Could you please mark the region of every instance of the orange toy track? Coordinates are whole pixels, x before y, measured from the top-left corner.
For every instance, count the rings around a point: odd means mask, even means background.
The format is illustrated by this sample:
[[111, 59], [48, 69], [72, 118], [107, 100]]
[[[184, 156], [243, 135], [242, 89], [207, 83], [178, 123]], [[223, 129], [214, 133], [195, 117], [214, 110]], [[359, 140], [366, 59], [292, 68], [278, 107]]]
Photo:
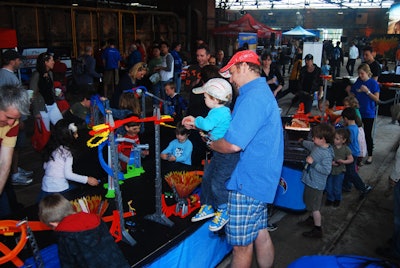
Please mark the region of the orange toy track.
[[[17, 244], [14, 249], [10, 250], [7, 246], [0, 242], [0, 252], [4, 254], [4, 256], [0, 257], [0, 265], [1, 265], [10, 261], [17, 267], [20, 267], [24, 265], [24, 262], [20, 259], [17, 256], [24, 247], [28, 239], [27, 232], [27, 224], [32, 231], [42, 231], [51, 230], [51, 228], [43, 223], [39, 221], [25, 221], [27, 222], [12, 220], [0, 220], [0, 235], [10, 236], [16, 233], [21, 232], [21, 236]], [[114, 211], [112, 216], [105, 216], [101, 218], [105, 222], [112, 222], [112, 226], [110, 229], [110, 233], [114, 236], [116, 243], [122, 239], [120, 222], [119, 215], [118, 211]], [[125, 212], [123, 215], [124, 218], [129, 217], [135, 215], [131, 212]]]
[[[8, 236], [8, 235], [12, 235], [17, 232], [21, 232], [21, 236], [16, 246], [12, 251], [7, 246], [0, 242], [0, 251], [5, 255], [2, 257], [0, 257], [0, 265], [11, 261], [15, 266], [19, 267], [24, 264], [17, 256], [24, 247], [28, 239], [27, 234], [27, 224], [19, 221], [11, 220], [0, 220], [0, 234]], [[29, 226], [32, 230], [37, 231], [50, 230], [50, 228], [44, 224], [36, 221], [37, 222], [29, 222]]]

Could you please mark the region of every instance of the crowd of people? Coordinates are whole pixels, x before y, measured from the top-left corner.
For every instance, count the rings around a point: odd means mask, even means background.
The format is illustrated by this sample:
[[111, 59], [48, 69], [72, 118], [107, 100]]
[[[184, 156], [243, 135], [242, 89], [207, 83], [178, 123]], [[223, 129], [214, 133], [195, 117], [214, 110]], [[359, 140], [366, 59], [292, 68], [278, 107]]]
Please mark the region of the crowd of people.
[[[73, 181], [94, 186], [99, 185], [99, 179], [87, 174], [75, 174], [72, 167], [74, 156], [79, 153], [74, 145], [78, 136], [78, 129], [87, 129], [92, 95], [101, 94], [101, 101], [110, 102], [107, 111], [117, 119], [147, 116], [140, 105], [140, 98], [145, 98], [136, 91], [134, 87], [143, 86], [154, 95], [153, 106], [163, 106], [163, 112], [174, 119], [175, 137], [160, 154], [165, 170], [202, 169], [202, 161], [212, 155], [203, 177], [200, 209], [192, 218], [193, 222], [213, 218], [209, 226], [210, 231], [218, 231], [225, 227], [228, 243], [233, 246], [232, 267], [250, 267], [254, 250], [259, 266], [272, 267], [274, 260], [274, 247], [269, 233], [271, 229], [269, 204], [273, 203], [284, 160], [284, 139], [278, 103], [279, 99], [291, 91], [304, 106], [304, 113], [311, 113], [315, 96], [321, 100], [323, 96], [322, 69], [316, 65], [312, 54], [303, 55], [301, 45], [291, 41], [287, 51], [268, 47], [260, 55], [241, 47], [229, 60], [220, 49], [213, 56], [208, 45], [200, 41], [195, 50], [195, 60], [191, 61], [181, 55], [182, 43], [154, 42], [147, 50], [140, 40], [135, 40], [126, 53], [119, 53], [114, 40], [110, 39], [101, 49], [95, 51], [89, 45], [72, 67], [72, 83], [62, 76], [54, 77], [55, 56], [47, 52], [40, 54], [29, 87], [33, 92], [31, 99], [14, 74], [21, 62], [21, 57], [14, 49], [3, 53], [3, 68], [0, 72], [0, 130], [2, 137], [0, 156], [0, 218], [9, 215], [13, 210], [10, 199], [15, 198], [11, 184], [29, 185], [32, 181], [30, 172], [18, 167], [17, 157], [19, 137], [30, 106], [32, 118], [42, 121], [51, 136], [43, 151], [45, 172], [39, 197], [41, 219], [60, 232], [65, 228], [64, 218], [73, 219], [71, 210], [67, 206], [63, 215], [51, 221], [44, 214], [44, 209], [54, 209], [65, 201], [61, 195], [73, 188], [67, 181]], [[348, 105], [339, 117], [343, 128], [334, 129], [334, 124], [322, 123], [312, 128], [312, 141], [301, 141], [311, 154], [306, 158], [302, 181], [305, 185], [304, 202], [311, 216], [298, 224], [314, 228], [302, 234], [307, 237], [318, 238], [323, 237], [321, 208], [325, 191], [327, 206], [340, 206], [343, 191], [349, 191], [353, 183], [363, 199], [371, 191], [372, 187], [364, 183], [356, 170], [363, 164], [371, 164], [373, 153], [373, 127], [380, 90], [377, 81], [381, 71], [370, 47], [364, 47], [362, 56], [365, 62], [357, 67], [358, 79], [346, 88], [349, 96]], [[339, 42], [331, 49], [324, 45], [323, 59], [330, 64], [333, 77], [340, 76], [340, 68], [344, 63], [344, 54]], [[132, 148], [124, 147], [126, 157], [144, 134], [136, 122], [128, 122], [121, 130], [122, 135], [134, 141]], [[351, 44], [346, 70], [352, 76], [358, 54]], [[360, 133], [365, 133], [366, 156], [360, 152]], [[285, 89], [285, 71], [290, 72], [289, 89]], [[97, 219], [93, 219], [93, 229], [102, 229]], [[68, 94], [75, 94], [76, 103], [69, 103]], [[329, 103], [322, 107], [329, 118]], [[55, 89], [56, 82], [60, 83], [61, 92]], [[121, 169], [126, 171], [126, 163], [121, 163]], [[143, 151], [142, 156], [148, 155], [150, 151]], [[181, 71], [186, 68], [184, 78]], [[365, 157], [365, 161], [356, 161]]]

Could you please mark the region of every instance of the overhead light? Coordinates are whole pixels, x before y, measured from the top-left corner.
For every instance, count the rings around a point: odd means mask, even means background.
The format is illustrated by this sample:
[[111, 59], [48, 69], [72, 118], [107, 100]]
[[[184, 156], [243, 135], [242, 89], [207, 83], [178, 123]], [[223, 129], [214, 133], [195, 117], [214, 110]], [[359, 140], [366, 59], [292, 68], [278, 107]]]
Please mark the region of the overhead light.
[[339, 15], [343, 15], [343, 12], [342, 11], [338, 11], [337, 14]]
[[269, 16], [272, 16], [273, 14], [272, 10], [271, 12], [268, 13]]
[[72, 3], [72, 6], [78, 6], [78, 3]]
[[298, 11], [297, 10], [296, 15], [300, 15], [300, 12]]

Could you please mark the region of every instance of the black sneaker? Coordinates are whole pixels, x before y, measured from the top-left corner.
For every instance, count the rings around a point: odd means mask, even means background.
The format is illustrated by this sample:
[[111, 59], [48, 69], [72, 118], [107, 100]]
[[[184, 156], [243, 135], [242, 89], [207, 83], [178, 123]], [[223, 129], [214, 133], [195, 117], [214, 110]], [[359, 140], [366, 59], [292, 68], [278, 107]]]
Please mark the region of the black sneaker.
[[333, 207], [339, 207], [340, 205], [340, 200], [335, 200], [333, 203]]
[[314, 221], [312, 216], [309, 216], [309, 217], [302, 221], [297, 222], [297, 225], [300, 226], [306, 226], [306, 227], [310, 226], [314, 226]]
[[325, 205], [325, 206], [329, 206], [333, 205], [334, 202], [330, 200], [326, 200]]
[[359, 199], [360, 200], [364, 199], [368, 193], [372, 190], [372, 187], [370, 185], [366, 185], [365, 190], [360, 194]]
[[303, 236], [311, 238], [322, 238], [323, 234], [322, 233], [322, 228], [320, 228], [314, 227], [311, 231], [305, 232], [302, 233]]

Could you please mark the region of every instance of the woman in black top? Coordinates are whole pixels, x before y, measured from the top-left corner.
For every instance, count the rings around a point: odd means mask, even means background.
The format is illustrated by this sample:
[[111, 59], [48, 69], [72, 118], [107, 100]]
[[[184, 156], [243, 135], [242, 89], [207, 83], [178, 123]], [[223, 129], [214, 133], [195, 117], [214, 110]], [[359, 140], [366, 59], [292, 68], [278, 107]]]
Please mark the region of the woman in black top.
[[284, 85], [284, 80], [280, 72], [277, 64], [273, 63], [272, 62], [272, 58], [271, 54], [267, 53], [266, 53], [261, 56], [262, 63], [262, 67], [261, 76], [266, 78], [266, 80], [269, 86], [275, 97], [277, 97], [278, 91], [279, 93], [282, 89]]
[[57, 96], [54, 90], [53, 77], [52, 69], [53, 69], [55, 63], [52, 54], [46, 52], [40, 54], [37, 59], [36, 66], [36, 71], [32, 75], [30, 83], [30, 88], [34, 91], [33, 100], [33, 115], [37, 118], [42, 118], [42, 119], [46, 126], [46, 128], [50, 129], [50, 122], [54, 125], [63, 117], [57, 105], [56, 100]]

